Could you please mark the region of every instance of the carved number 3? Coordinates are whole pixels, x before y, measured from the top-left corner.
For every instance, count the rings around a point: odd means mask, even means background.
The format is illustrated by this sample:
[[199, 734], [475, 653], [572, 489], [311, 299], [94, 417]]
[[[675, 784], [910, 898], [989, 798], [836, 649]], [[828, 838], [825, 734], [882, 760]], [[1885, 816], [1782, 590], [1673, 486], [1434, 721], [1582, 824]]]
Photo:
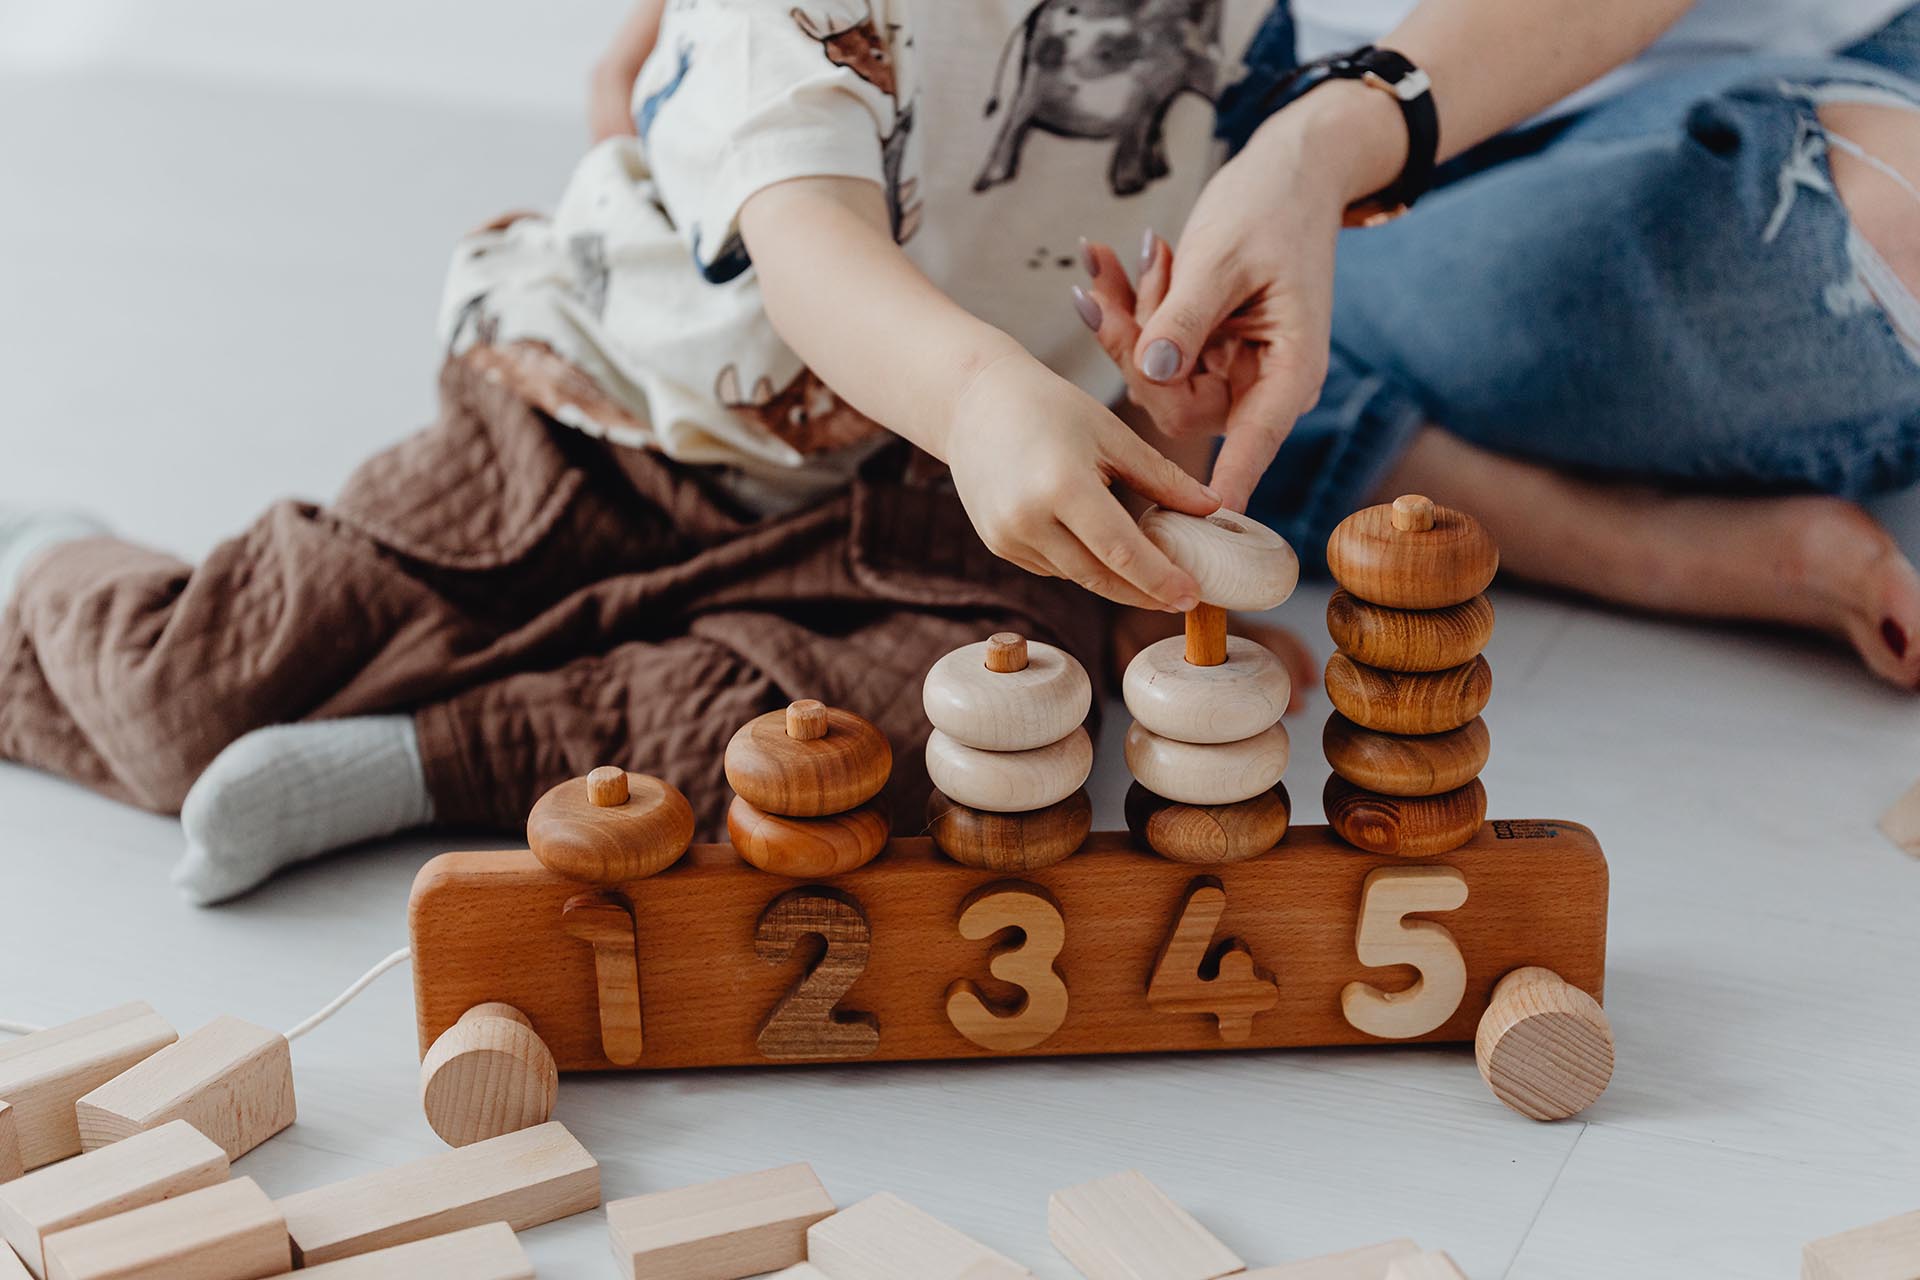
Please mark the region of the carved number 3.
[[1349, 983], [1342, 992], [1342, 1007], [1349, 1024], [1362, 1031], [1381, 1038], [1402, 1039], [1423, 1035], [1445, 1024], [1464, 998], [1466, 976], [1465, 960], [1451, 931], [1437, 922], [1404, 920], [1409, 913], [1451, 911], [1463, 905], [1469, 896], [1463, 874], [1451, 866], [1375, 869], [1365, 881], [1356, 940], [1357, 958], [1367, 966], [1411, 965], [1420, 973], [1411, 987], [1391, 993], [1361, 982]]
[[758, 1034], [757, 1047], [769, 1059], [857, 1058], [873, 1054], [879, 1043], [879, 1021], [870, 1013], [837, 1010], [838, 1002], [865, 971], [871, 952], [871, 925], [856, 899], [837, 890], [815, 887], [792, 890], [775, 899], [763, 912], [756, 929], [756, 954], [769, 964], [789, 961], [802, 941], [818, 936], [826, 946], [817, 962], [771, 1011]]
[[1069, 989], [1053, 964], [1065, 943], [1065, 921], [1057, 905], [1038, 887], [1018, 882], [988, 885], [965, 900], [957, 925], [962, 936], [970, 940], [984, 939], [1006, 930], [1019, 929], [1024, 936], [1018, 944], [995, 951], [988, 970], [996, 979], [1020, 986], [1025, 993], [1015, 1009], [996, 1013], [982, 997], [974, 982], [962, 979], [949, 986], [946, 1006], [950, 1022], [963, 1037], [984, 1048], [999, 1051], [1024, 1050], [1045, 1042], [1066, 1020]]

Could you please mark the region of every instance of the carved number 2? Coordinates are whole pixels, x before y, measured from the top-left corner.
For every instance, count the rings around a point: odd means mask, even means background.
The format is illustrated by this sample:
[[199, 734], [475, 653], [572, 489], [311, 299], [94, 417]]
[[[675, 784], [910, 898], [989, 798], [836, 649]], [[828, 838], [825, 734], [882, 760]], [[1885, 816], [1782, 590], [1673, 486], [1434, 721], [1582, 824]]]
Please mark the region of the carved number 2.
[[1450, 866], [1375, 869], [1365, 881], [1356, 940], [1357, 957], [1363, 964], [1375, 967], [1403, 964], [1415, 967], [1420, 975], [1408, 989], [1389, 993], [1362, 982], [1349, 983], [1342, 992], [1342, 1007], [1348, 1022], [1358, 1030], [1381, 1038], [1402, 1039], [1424, 1035], [1448, 1022], [1464, 997], [1467, 976], [1464, 958], [1451, 931], [1437, 922], [1404, 920], [1409, 913], [1453, 911], [1465, 903], [1468, 893], [1463, 874]]
[[769, 1059], [820, 1059], [864, 1057], [873, 1053], [879, 1044], [879, 1023], [871, 1013], [837, 1010], [837, 1004], [866, 969], [871, 949], [871, 926], [859, 903], [850, 895], [831, 889], [812, 887], [792, 890], [775, 899], [763, 912], [756, 929], [756, 954], [769, 964], [789, 961], [801, 942], [817, 935], [825, 944], [824, 952], [806, 975], [781, 999], [764, 1022], [756, 1040], [761, 1053]]

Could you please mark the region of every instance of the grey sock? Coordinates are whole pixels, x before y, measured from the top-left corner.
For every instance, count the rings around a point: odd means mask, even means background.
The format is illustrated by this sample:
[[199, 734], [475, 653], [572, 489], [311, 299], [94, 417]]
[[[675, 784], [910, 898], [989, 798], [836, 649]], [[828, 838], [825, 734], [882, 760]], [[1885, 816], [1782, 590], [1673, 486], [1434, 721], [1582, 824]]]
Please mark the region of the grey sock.
[[101, 535], [109, 532], [104, 525], [85, 515], [68, 512], [19, 512], [0, 510], [0, 607], [6, 603], [29, 564], [43, 552], [60, 543]]
[[190, 789], [180, 813], [187, 847], [171, 878], [190, 900], [205, 906], [244, 893], [291, 864], [353, 844], [427, 824], [432, 817], [413, 721], [409, 716], [393, 715], [270, 726], [244, 735], [220, 753]]

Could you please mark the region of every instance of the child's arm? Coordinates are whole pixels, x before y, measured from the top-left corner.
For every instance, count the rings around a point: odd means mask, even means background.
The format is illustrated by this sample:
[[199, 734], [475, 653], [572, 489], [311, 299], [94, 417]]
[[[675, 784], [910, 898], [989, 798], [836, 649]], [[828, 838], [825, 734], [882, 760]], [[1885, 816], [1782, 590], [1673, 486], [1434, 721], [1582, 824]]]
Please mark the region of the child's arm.
[[1014, 340], [956, 305], [917, 269], [892, 240], [883, 196], [877, 184], [854, 178], [806, 178], [776, 184], [752, 196], [741, 208], [740, 224], [773, 326], [808, 366], [854, 407], [950, 465], [961, 501], [988, 548], [1033, 572], [1066, 578], [1125, 604], [1186, 610], [1194, 606], [1198, 585], [1145, 538], [1107, 487], [1115, 480], [1164, 506], [1202, 516], [1218, 508], [1218, 496], [1129, 431], [1110, 411], [1035, 359]]
[[658, 37], [665, 0], [638, 0], [590, 74], [588, 107], [590, 134], [595, 143], [612, 136], [636, 134], [636, 127], [632, 117], [631, 100], [634, 84]]

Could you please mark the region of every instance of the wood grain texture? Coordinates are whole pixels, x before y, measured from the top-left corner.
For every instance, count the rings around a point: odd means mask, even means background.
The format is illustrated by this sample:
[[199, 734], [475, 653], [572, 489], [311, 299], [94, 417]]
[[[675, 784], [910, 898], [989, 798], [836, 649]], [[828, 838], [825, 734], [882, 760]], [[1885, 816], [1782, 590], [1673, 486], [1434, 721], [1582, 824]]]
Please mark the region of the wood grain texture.
[[1350, 983], [1341, 993], [1342, 1011], [1351, 1025], [1375, 1037], [1399, 1040], [1422, 1036], [1451, 1018], [1465, 996], [1468, 969], [1458, 941], [1446, 925], [1431, 919], [1407, 919], [1412, 915], [1447, 915], [1468, 901], [1467, 879], [1458, 867], [1407, 866], [1379, 868], [1369, 874], [1363, 889], [1361, 917], [1356, 929], [1356, 952], [1364, 963], [1376, 967], [1410, 966], [1417, 974], [1412, 984], [1387, 991], [1367, 982]]
[[1399, 1239], [1384, 1243], [1269, 1267], [1252, 1269], [1236, 1280], [1384, 1280], [1388, 1266], [1397, 1259], [1421, 1252], [1411, 1240]]
[[1184, 662], [1199, 667], [1212, 667], [1228, 660], [1228, 611], [1217, 605], [1201, 602], [1185, 613], [1182, 640]]
[[770, 902], [752, 931], [755, 954], [763, 961], [784, 966], [806, 945], [817, 939], [822, 949], [797, 983], [771, 1008], [753, 1041], [766, 1060], [816, 1060], [865, 1057], [873, 1053], [879, 1042], [879, 1022], [869, 1013], [839, 1008], [841, 998], [866, 970], [871, 950], [871, 927], [858, 901], [840, 890], [815, 887], [789, 891]]
[[1243, 514], [1221, 511], [1202, 518], [1151, 506], [1139, 519], [1140, 531], [1158, 548], [1198, 582], [1201, 601], [1230, 610], [1264, 611], [1286, 601], [1298, 583], [1298, 559], [1290, 545], [1274, 531]]
[[300, 1280], [535, 1280], [536, 1271], [512, 1229], [505, 1222], [495, 1222], [303, 1269]]
[[1271, 974], [1260, 968], [1243, 941], [1237, 938], [1216, 936], [1229, 901], [1218, 879], [1205, 877], [1194, 880], [1154, 967], [1147, 989], [1147, 1003], [1158, 1012], [1170, 1014], [1195, 1014], [1215, 1017], [1222, 1041], [1236, 1043], [1248, 1040], [1255, 1017], [1279, 1005], [1280, 991]]
[[1920, 1210], [1812, 1241], [1803, 1248], [1801, 1280], [1907, 1280], [1920, 1275]]
[[1063, 739], [1041, 747], [1017, 752], [984, 751], [962, 744], [935, 728], [926, 745], [926, 765], [934, 786], [957, 803], [993, 812], [1025, 812], [1041, 809], [1067, 798], [1085, 783], [1093, 764], [1093, 744], [1084, 727], [1076, 727]]
[[290, 1271], [291, 1261], [286, 1223], [272, 1200], [249, 1178], [240, 1178], [190, 1192], [54, 1234], [45, 1243], [49, 1280], [253, 1280]]
[[599, 766], [589, 771], [586, 777], [586, 793], [589, 803], [597, 808], [609, 808], [623, 805], [628, 802], [632, 794], [626, 771], [616, 766]]
[[1281, 720], [1291, 696], [1291, 678], [1280, 659], [1258, 643], [1240, 636], [1227, 636], [1223, 661], [1207, 667], [1192, 664], [1180, 636], [1149, 644], [1129, 664], [1122, 679], [1123, 700], [1136, 721], [1160, 736], [1193, 743], [1226, 743], [1253, 737]]
[[837, 1209], [809, 1164], [798, 1163], [607, 1203], [606, 1212], [616, 1267], [627, 1280], [738, 1280], [806, 1262], [808, 1228]]
[[1188, 805], [1164, 799], [1137, 782], [1130, 787], [1125, 797], [1125, 820], [1133, 836], [1164, 857], [1188, 864], [1213, 865], [1242, 861], [1270, 851], [1283, 838], [1290, 821], [1290, 798], [1283, 783], [1248, 800], [1224, 805]]
[[1393, 526], [1390, 506], [1382, 504], [1352, 513], [1335, 528], [1328, 541], [1327, 558], [1333, 578], [1350, 593], [1370, 603], [1401, 609], [1439, 609], [1462, 603], [1483, 592], [1496, 575], [1499, 560], [1497, 545], [1473, 517], [1447, 507], [1435, 507], [1435, 526], [1426, 530], [1397, 530]]
[[877, 796], [891, 775], [892, 753], [886, 739], [871, 722], [845, 709], [828, 707], [826, 733], [818, 738], [796, 739], [788, 735], [786, 710], [766, 713], [744, 724], [729, 742], [724, 755], [724, 770], [734, 791], [765, 812], [797, 817], [819, 817], [856, 808]]
[[1436, 671], [1462, 665], [1481, 653], [1491, 639], [1495, 622], [1493, 607], [1484, 594], [1448, 608], [1429, 610], [1400, 610], [1368, 603], [1343, 590], [1334, 591], [1326, 608], [1326, 624], [1336, 646], [1360, 663], [1384, 670], [1407, 672]]
[[1045, 1043], [1067, 1019], [1070, 992], [1054, 963], [1066, 944], [1066, 924], [1057, 904], [1044, 890], [1027, 883], [1010, 881], [986, 886], [969, 895], [962, 903], [956, 927], [962, 937], [978, 942], [1011, 932], [1014, 939], [996, 947], [987, 962], [988, 973], [999, 982], [1018, 989], [1021, 994], [1010, 1007], [994, 1007], [971, 979], [959, 978], [947, 989], [947, 1018], [957, 1032], [979, 1047], [1005, 1052], [1032, 1049]]
[[80, 1153], [82, 1146], [74, 1104], [82, 1096], [177, 1039], [175, 1031], [144, 1002], [133, 1002], [0, 1044], [0, 1097], [11, 1104], [22, 1163], [27, 1170]]
[[1387, 734], [1363, 728], [1336, 711], [1328, 716], [1323, 732], [1323, 751], [1332, 770], [1359, 788], [1391, 796], [1429, 796], [1460, 788], [1478, 776], [1490, 756], [1490, 736], [1483, 719], [1476, 717], [1456, 730], [1430, 735]]
[[[557, 914], [576, 886], [548, 872], [525, 851], [442, 855], [419, 872], [409, 908], [421, 1051], [477, 1002], [503, 1000], [529, 1015], [563, 1071], [612, 1069], [600, 1045], [592, 957], [561, 931]], [[648, 987], [648, 1050], [640, 1069], [775, 1063], [755, 1043], [768, 1015], [806, 970], [819, 943], [795, 930], [785, 960], [762, 960], [755, 938], [768, 905], [794, 893], [740, 862], [729, 846], [697, 846], [671, 872], [626, 884], [639, 920], [639, 965]], [[1074, 858], [1021, 877], [1051, 893], [1068, 925], [1057, 967], [1067, 981], [1072, 1004], [1060, 1030], [1028, 1055], [1205, 1050], [1223, 1047], [1212, 1018], [1160, 1015], [1146, 1002], [1146, 986], [1195, 871], [1137, 847], [1125, 833], [1095, 832]], [[1603, 992], [1607, 887], [1606, 862], [1588, 830], [1570, 822], [1506, 821], [1488, 824], [1467, 845], [1432, 862], [1463, 868], [1472, 897], [1446, 919], [1468, 962], [1468, 993], [1453, 1017], [1422, 1040], [1469, 1042], [1499, 976], [1526, 964], [1551, 968], [1598, 998]], [[1387, 989], [1410, 983], [1413, 972], [1371, 970], [1354, 953], [1362, 885], [1371, 869], [1406, 864], [1357, 852], [1323, 826], [1295, 826], [1272, 854], [1210, 870], [1229, 894], [1228, 927], [1281, 983], [1281, 1004], [1256, 1020], [1246, 1047], [1368, 1043], [1339, 1012], [1341, 988], [1359, 979]], [[942, 997], [952, 980], [984, 974], [983, 947], [954, 928], [965, 897], [1000, 876], [954, 864], [923, 838], [903, 838], [862, 870], [819, 885], [857, 904], [870, 925], [867, 960], [842, 995], [843, 1007], [871, 1014], [878, 1026], [867, 1061], [997, 1057], [953, 1030]]]
[[796, 879], [838, 875], [867, 864], [884, 846], [890, 834], [890, 819], [884, 803], [876, 800], [846, 812], [815, 818], [797, 818], [766, 813], [737, 795], [729, 807], [727, 819], [730, 841], [745, 862], [772, 874]]
[[24, 1171], [16, 1117], [11, 1104], [0, 1099], [0, 1183], [19, 1177]]
[[1087, 1280], [1212, 1280], [1245, 1270], [1243, 1261], [1201, 1226], [1197, 1220], [1139, 1172], [1131, 1170], [1051, 1193], [1048, 1204], [1048, 1236], [1056, 1248]]
[[829, 729], [829, 720], [826, 705], [817, 699], [799, 699], [790, 703], [785, 711], [785, 731], [790, 739], [805, 741], [815, 740], [825, 736]]
[[1054, 645], [1025, 640], [1026, 666], [1000, 673], [987, 666], [992, 640], [959, 647], [934, 662], [922, 685], [922, 703], [931, 725], [958, 743], [984, 751], [1020, 751], [1043, 747], [1069, 735], [1085, 721], [1091, 707], [1092, 687], [1088, 673], [1075, 657]]
[[77, 1100], [76, 1111], [83, 1149], [89, 1151], [178, 1119], [185, 1119], [236, 1160], [291, 1124], [297, 1115], [290, 1046], [282, 1033], [230, 1016], [222, 1016], [169, 1045]]
[[626, 1066], [638, 1061], [645, 1051], [644, 1016], [637, 955], [637, 932], [629, 899], [615, 892], [605, 890], [571, 896], [560, 906], [561, 927], [569, 937], [586, 944], [593, 959], [595, 996], [603, 1050], [609, 1060]]
[[927, 808], [927, 830], [937, 847], [954, 861], [969, 867], [1005, 872], [1024, 872], [1054, 865], [1077, 852], [1092, 829], [1092, 805], [1084, 787], [1051, 806], [1022, 813], [995, 813], [958, 804], [937, 790], [931, 793]]
[[1015, 632], [997, 632], [987, 638], [984, 665], [988, 671], [1002, 674], [1019, 672], [1029, 665], [1030, 655], [1026, 638]]
[[1157, 735], [1138, 722], [1130, 726], [1123, 746], [1129, 771], [1147, 790], [1167, 799], [1194, 805], [1224, 805], [1252, 799], [1279, 783], [1289, 760], [1290, 740], [1285, 726], [1277, 722], [1258, 734], [1238, 741], [1214, 744], [1189, 743]]
[[808, 1231], [808, 1253], [810, 1264], [834, 1280], [1022, 1280], [1032, 1280], [1030, 1271], [891, 1193], [878, 1193], [814, 1224]]
[[1411, 858], [1427, 857], [1457, 848], [1472, 840], [1483, 826], [1487, 803], [1485, 789], [1477, 778], [1452, 791], [1424, 797], [1401, 797], [1377, 794], [1356, 787], [1337, 774], [1331, 774], [1323, 790], [1323, 809], [1333, 829], [1347, 842], [1371, 853]]
[[165, 1199], [225, 1182], [229, 1175], [229, 1158], [217, 1144], [183, 1120], [177, 1120], [102, 1148], [47, 1166], [0, 1189], [0, 1233], [35, 1276], [45, 1278], [44, 1243], [50, 1235]]
[[[529, 814], [527, 832], [530, 849], [557, 874], [592, 884], [612, 883], [653, 874], [676, 862], [691, 842], [695, 826], [691, 806], [678, 789], [658, 778], [630, 772], [625, 775], [627, 798], [617, 805], [598, 805], [588, 796], [591, 785], [587, 778], [570, 779], [552, 788], [536, 802]], [[602, 783], [603, 799], [614, 793]]]
[[1343, 653], [1335, 653], [1325, 665], [1324, 686], [1336, 709], [1358, 725], [1381, 732], [1414, 735], [1444, 733], [1463, 726], [1481, 713], [1492, 693], [1492, 673], [1484, 657], [1476, 657], [1462, 666], [1431, 673], [1402, 673], [1385, 671], [1355, 662]]
[[421, 1064], [421, 1103], [431, 1129], [450, 1146], [460, 1147], [549, 1121], [557, 1100], [558, 1076], [552, 1055], [521, 1012], [505, 1004], [489, 1003], [476, 1006], [436, 1040]]
[[499, 1220], [517, 1231], [597, 1207], [600, 1201], [599, 1166], [589, 1154], [558, 1121], [545, 1124], [279, 1199], [277, 1203], [293, 1241], [295, 1265], [307, 1267]]
[[1496, 1097], [1520, 1113], [1536, 1120], [1560, 1120], [1579, 1113], [1597, 1101], [1610, 1082], [1614, 1065], [1614, 1043], [1607, 1014], [1591, 996], [1572, 986], [1545, 967], [1525, 967], [1503, 977], [1477, 1030], [1475, 1043], [1477, 1067]]

